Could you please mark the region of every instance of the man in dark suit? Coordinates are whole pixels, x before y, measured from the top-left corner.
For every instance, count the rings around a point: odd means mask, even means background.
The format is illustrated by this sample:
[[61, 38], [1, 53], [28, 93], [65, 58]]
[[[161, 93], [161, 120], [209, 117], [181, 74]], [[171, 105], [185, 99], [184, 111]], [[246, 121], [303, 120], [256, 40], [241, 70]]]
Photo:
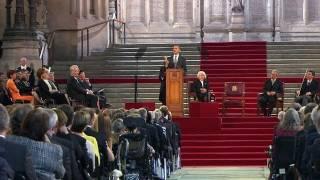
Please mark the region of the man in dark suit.
[[98, 97], [95, 95], [94, 95], [93, 91], [84, 88], [81, 83], [78, 77], [79, 75], [79, 67], [76, 65], [72, 65], [70, 68], [70, 74], [71, 76], [67, 83], [67, 93], [71, 98], [84, 102], [90, 107], [98, 107], [97, 101], [98, 103]]
[[27, 66], [27, 59], [26, 57], [22, 57], [20, 60], [20, 66], [16, 68], [17, 73], [18, 72], [21, 72], [23, 70], [27, 71], [29, 76], [28, 80], [31, 88], [33, 88], [35, 85], [35, 80], [34, 71], [31, 67]]
[[276, 103], [277, 97], [283, 94], [283, 86], [281, 81], [277, 79], [278, 75], [278, 71], [276, 70], [272, 70], [271, 74], [271, 78], [266, 81], [264, 85], [263, 91], [263, 95], [259, 98], [259, 104], [265, 116], [270, 116], [274, 107], [275, 107]]
[[[104, 93], [104, 89], [101, 89], [97, 91], [93, 91], [93, 93], [97, 96], [99, 100], [99, 104], [100, 108], [108, 108], [112, 106], [111, 104], [107, 103], [107, 99]], [[79, 79], [83, 88], [87, 89], [92, 91], [93, 89], [93, 87], [91, 83], [90, 82], [89, 78], [86, 77], [86, 75], [84, 71], [80, 70], [79, 75]]]
[[295, 102], [299, 103], [303, 106], [304, 106], [310, 102], [312, 102], [315, 96], [318, 91], [319, 86], [317, 81], [314, 79], [315, 73], [314, 71], [310, 70], [308, 70], [306, 75], [306, 79], [304, 79], [302, 86], [300, 90], [300, 91], [295, 92], [297, 93], [297, 98], [296, 96]]
[[194, 81], [193, 86], [194, 90], [196, 93], [198, 101], [203, 102], [209, 101], [208, 100], [208, 92], [209, 84], [206, 78], [206, 75], [204, 71], [199, 71], [197, 75], [197, 79]]
[[183, 69], [185, 74], [187, 71], [187, 69], [186, 58], [184, 57], [180, 54], [181, 50], [179, 45], [174, 45], [172, 51], [173, 52], [172, 56], [170, 56], [167, 60], [169, 61], [168, 66], [168, 68]]

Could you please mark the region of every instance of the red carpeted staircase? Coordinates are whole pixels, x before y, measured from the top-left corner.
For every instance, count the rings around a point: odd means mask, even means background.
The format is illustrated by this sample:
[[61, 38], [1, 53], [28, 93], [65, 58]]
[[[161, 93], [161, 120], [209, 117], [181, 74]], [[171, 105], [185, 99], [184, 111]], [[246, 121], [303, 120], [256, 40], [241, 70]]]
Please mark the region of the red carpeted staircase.
[[[201, 45], [201, 56], [200, 69], [206, 72], [208, 77], [210, 86], [215, 92], [218, 102], [221, 102], [223, 95], [225, 82], [245, 82], [245, 110], [246, 116], [256, 115], [256, 111], [257, 93], [261, 91], [262, 87], [267, 76], [266, 69], [266, 42], [231, 42], [229, 43], [205, 43]], [[239, 108], [234, 108], [227, 111], [227, 115], [233, 115], [241, 112]]]
[[[210, 87], [215, 91], [217, 102], [221, 103], [224, 87], [224, 82], [244, 82], [246, 87], [245, 104], [245, 115], [241, 118], [241, 112], [239, 108], [228, 109], [225, 117], [187, 118], [179, 118], [175, 119], [182, 129], [182, 164], [185, 166], [262, 166], [266, 165], [266, 150], [268, 145], [272, 143], [273, 128], [277, 122], [276, 118], [267, 118], [256, 115], [257, 99], [257, 93], [260, 92], [267, 77], [266, 66], [266, 42], [233, 42], [231, 43], [208, 43], [202, 44], [202, 53], [200, 65], [202, 70], [206, 72], [209, 79]], [[216, 129], [214, 122], [221, 122], [221, 129]]]

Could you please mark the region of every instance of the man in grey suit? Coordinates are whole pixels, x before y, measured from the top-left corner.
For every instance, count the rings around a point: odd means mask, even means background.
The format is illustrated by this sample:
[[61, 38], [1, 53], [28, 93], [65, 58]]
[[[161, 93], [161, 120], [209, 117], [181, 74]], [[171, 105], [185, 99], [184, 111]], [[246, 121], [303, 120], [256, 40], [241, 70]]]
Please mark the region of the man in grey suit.
[[169, 63], [168, 64], [168, 68], [183, 69], [185, 74], [187, 71], [187, 69], [186, 58], [181, 55], [181, 49], [179, 45], [173, 45], [172, 52], [173, 52], [172, 56], [171, 56], [167, 59]]

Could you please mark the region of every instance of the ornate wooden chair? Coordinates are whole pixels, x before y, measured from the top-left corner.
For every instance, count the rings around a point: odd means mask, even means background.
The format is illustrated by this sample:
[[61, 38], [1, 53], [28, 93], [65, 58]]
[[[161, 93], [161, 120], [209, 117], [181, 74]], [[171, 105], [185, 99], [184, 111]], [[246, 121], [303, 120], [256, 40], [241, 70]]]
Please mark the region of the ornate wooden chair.
[[242, 108], [242, 116], [244, 115], [245, 109], [245, 83], [243, 82], [225, 82], [224, 87], [224, 95], [222, 101], [222, 115], [224, 116], [226, 112], [227, 109], [230, 108], [238, 107]]

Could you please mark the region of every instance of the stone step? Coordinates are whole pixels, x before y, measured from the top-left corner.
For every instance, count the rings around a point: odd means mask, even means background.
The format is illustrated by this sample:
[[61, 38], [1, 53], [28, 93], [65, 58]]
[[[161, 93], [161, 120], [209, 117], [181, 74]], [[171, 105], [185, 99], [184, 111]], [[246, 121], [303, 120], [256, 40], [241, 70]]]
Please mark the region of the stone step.
[[194, 179], [203, 180], [265, 180], [268, 176], [268, 169], [265, 167], [185, 167], [173, 173], [169, 179], [170, 180], [196, 180]]
[[[139, 52], [138, 49], [108, 49], [107, 51], [101, 52], [96, 52], [90, 54], [94, 57], [99, 56], [133, 56], [133, 57], [145, 55], [156, 56], [168, 56], [172, 54], [172, 53], [171, 49], [165, 49], [157, 48], [155, 49], [147, 49], [147, 50], [143, 52]], [[200, 53], [199, 49], [185, 49], [181, 52], [184, 56], [191, 55], [200, 55]]]
[[320, 54], [268, 54], [267, 58], [270, 59], [300, 59], [298, 58], [305, 59], [320, 59]]
[[283, 41], [281, 42], [267, 42], [267, 46], [268, 45], [267, 47], [271, 46], [303, 46], [316, 45], [314, 46], [318, 45], [319, 47], [320, 43], [319, 42], [313, 41], [294, 41], [286, 42], [288, 41]]
[[320, 48], [318, 47], [319, 48], [309, 49], [292, 49], [294, 48], [286, 49], [269, 49], [267, 50], [268, 54], [319, 54], [319, 52]]
[[291, 63], [296, 65], [297, 64], [306, 64], [315, 63], [319, 63], [319, 60], [317, 59], [268, 59], [267, 61], [268, 65], [271, 64], [291, 64]]

